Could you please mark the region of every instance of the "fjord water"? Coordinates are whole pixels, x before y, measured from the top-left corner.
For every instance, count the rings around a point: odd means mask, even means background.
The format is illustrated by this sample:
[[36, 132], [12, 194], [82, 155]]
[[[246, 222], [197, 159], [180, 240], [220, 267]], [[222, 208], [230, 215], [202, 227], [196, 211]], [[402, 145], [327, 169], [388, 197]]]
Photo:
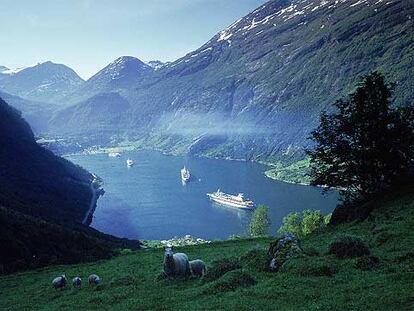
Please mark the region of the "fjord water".
[[[99, 230], [116, 236], [140, 239], [167, 239], [175, 236], [180, 237], [188, 234], [207, 239], [225, 239], [232, 235], [246, 235], [252, 212], [217, 205], [209, 201], [206, 193], [215, 191], [219, 188], [224, 192], [236, 194], [241, 192], [258, 204], [266, 204], [269, 208], [269, 215], [272, 222], [270, 232], [275, 233], [285, 215], [291, 212], [307, 209], [318, 209], [325, 213], [331, 212], [337, 203], [337, 194], [333, 192], [323, 194], [321, 188], [283, 183], [269, 179], [264, 174], [266, 167], [257, 163], [164, 155], [154, 151], [136, 151], [122, 154], [121, 158], [112, 158], [105, 154], [74, 155], [66, 157], [71, 161], [80, 165], [103, 179], [105, 194], [99, 198], [91, 226]], [[180, 176], [180, 170], [186, 164], [194, 178], [183, 186]], [[126, 158], [132, 158], [136, 164], [132, 167], [126, 167]]]

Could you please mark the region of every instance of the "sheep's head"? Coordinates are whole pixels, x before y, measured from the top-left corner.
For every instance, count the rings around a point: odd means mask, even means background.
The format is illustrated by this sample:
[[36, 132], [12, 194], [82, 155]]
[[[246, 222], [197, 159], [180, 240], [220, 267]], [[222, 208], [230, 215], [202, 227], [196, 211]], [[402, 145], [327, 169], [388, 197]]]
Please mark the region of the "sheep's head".
[[165, 253], [164, 255], [167, 260], [169, 260], [173, 258], [173, 251], [171, 247], [167, 247], [166, 249], [165, 247]]

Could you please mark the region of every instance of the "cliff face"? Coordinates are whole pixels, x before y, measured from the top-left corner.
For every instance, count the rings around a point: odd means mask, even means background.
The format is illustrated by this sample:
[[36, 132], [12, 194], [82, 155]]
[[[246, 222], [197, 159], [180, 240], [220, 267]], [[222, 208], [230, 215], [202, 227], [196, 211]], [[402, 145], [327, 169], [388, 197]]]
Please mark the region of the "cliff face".
[[[160, 148], [169, 151], [177, 151], [218, 156], [253, 159], [294, 155], [308, 145], [307, 138], [311, 129], [317, 125], [320, 111], [331, 107], [335, 100], [351, 91], [360, 76], [374, 70], [382, 72], [391, 81], [397, 82], [395, 92], [397, 103], [404, 104], [413, 100], [414, 81], [409, 69], [413, 67], [413, 30], [414, 2], [401, 0], [386, 1], [356, 0], [274, 0], [267, 3], [219, 33], [197, 50], [174, 62], [166, 64], [155, 71], [148, 70], [130, 85], [123, 83], [121, 87], [112, 87], [111, 91], [118, 92], [130, 105], [118, 122], [123, 126], [105, 135], [114, 141], [133, 140], [147, 146]], [[54, 133], [65, 133], [80, 137], [77, 133], [81, 131], [90, 137], [96, 136], [102, 124], [85, 120], [66, 128], [66, 122], [55, 122], [51, 128]], [[59, 112], [60, 121], [74, 115], [72, 110]]]
[[25, 214], [62, 221], [81, 221], [89, 206], [91, 195], [89, 187], [92, 177], [89, 173], [62, 158], [56, 156], [41, 147], [36, 143], [30, 127], [21, 117], [19, 112], [0, 99], [0, 201], [0, 205], [16, 210]]
[[111, 257], [115, 253], [114, 248], [139, 248], [139, 242], [120, 239], [104, 234], [81, 224], [89, 208], [92, 196], [90, 186], [93, 176], [86, 171], [42, 148], [35, 141], [30, 127], [22, 118], [19, 112], [0, 99], [0, 260], [0, 274], [31, 268], [41, 267], [49, 264], [68, 263], [75, 263]]

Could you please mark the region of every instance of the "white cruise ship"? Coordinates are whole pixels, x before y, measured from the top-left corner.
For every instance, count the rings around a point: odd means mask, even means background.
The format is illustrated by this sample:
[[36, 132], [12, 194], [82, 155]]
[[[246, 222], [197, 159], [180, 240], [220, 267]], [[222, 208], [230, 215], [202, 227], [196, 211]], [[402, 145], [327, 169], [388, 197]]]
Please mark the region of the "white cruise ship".
[[190, 180], [191, 176], [189, 170], [184, 166], [181, 170], [181, 178], [183, 182], [188, 182]]
[[107, 154], [109, 155], [107, 156], [112, 157], [121, 157], [121, 154], [118, 152], [111, 152]]
[[220, 204], [243, 209], [250, 209], [255, 207], [255, 206], [254, 202], [248, 199], [244, 198], [243, 194], [241, 193], [240, 192], [237, 196], [235, 195], [228, 194], [221, 192], [219, 188], [216, 192], [211, 193], [207, 193], [211, 200]]

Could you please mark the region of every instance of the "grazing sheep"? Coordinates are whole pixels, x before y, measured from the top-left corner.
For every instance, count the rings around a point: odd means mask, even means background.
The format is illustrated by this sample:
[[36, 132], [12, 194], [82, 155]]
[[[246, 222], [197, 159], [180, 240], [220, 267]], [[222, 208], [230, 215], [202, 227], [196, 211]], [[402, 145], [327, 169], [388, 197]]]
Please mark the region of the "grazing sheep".
[[52, 281], [52, 285], [56, 291], [59, 287], [61, 290], [66, 287], [66, 284], [67, 282], [65, 274], [60, 275], [62, 276], [57, 277]]
[[171, 247], [167, 247], [165, 250], [164, 259], [164, 272], [167, 277], [176, 278], [184, 277], [185, 278], [191, 275], [190, 267], [187, 255], [183, 253], [178, 253], [174, 254]]
[[89, 285], [98, 285], [101, 281], [100, 277], [95, 274], [91, 274], [88, 279]]
[[81, 286], [81, 278], [79, 277], [74, 277], [72, 280], [72, 284], [74, 288], [80, 288]]
[[194, 277], [203, 277], [206, 272], [206, 267], [205, 262], [199, 259], [189, 261], [191, 274]]

